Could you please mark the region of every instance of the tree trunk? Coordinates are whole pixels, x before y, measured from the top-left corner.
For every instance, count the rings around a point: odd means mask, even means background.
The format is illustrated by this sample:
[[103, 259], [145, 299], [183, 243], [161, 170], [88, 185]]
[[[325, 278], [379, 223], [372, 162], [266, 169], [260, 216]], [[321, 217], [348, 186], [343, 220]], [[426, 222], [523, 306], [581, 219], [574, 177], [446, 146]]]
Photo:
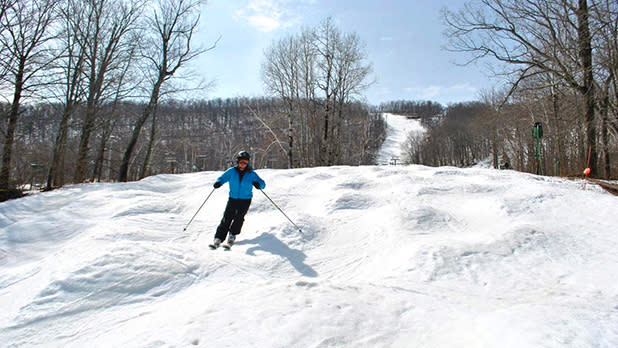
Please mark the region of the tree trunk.
[[288, 159], [288, 169], [294, 168], [293, 153], [294, 140], [293, 117], [294, 108], [293, 105], [294, 101], [290, 100], [289, 103], [288, 126], [288, 151], [287, 155]]
[[600, 127], [601, 127], [602, 154], [602, 161], [604, 172], [604, 178], [609, 179], [611, 178], [610, 151], [608, 124], [609, 110], [609, 95], [606, 93], [600, 103], [601, 123]]
[[334, 145], [331, 151], [332, 153], [332, 158], [331, 162], [336, 165], [341, 164], [342, 162], [342, 138], [343, 117], [344, 99], [342, 98], [338, 104], [337, 119], [335, 124], [334, 135]]
[[131, 137], [126, 150], [123, 156], [120, 168], [119, 177], [120, 182], [128, 182], [128, 172], [130, 159], [137, 143], [141, 130], [145, 122], [155, 109], [158, 101], [161, 86], [164, 80], [163, 73], [159, 74], [159, 78], [155, 84], [152, 91], [149, 103], [145, 108], [142, 114], [135, 124]]
[[9, 189], [10, 174], [11, 170], [12, 152], [15, 132], [19, 115], [20, 102], [23, 89], [23, 81], [25, 62], [22, 60], [19, 65], [15, 80], [15, 87], [13, 100], [8, 117], [8, 125], [3, 149], [2, 162], [2, 166], [0, 169], [0, 189]]
[[325, 113], [323, 121], [323, 134], [321, 144], [320, 155], [320, 159], [321, 165], [328, 165], [328, 151], [329, 145], [328, 147], [329, 135], [329, 118], [330, 110], [329, 108], [330, 102], [327, 98], [326, 102]]
[[554, 140], [556, 144], [556, 153], [554, 161], [558, 161], [556, 167], [556, 172], [554, 172], [554, 176], [561, 176], [561, 167], [562, 159], [566, 159], [564, 151], [562, 132], [560, 125], [560, 120], [559, 111], [560, 113], [559, 104], [559, 97], [552, 86], [551, 92], [552, 96], [553, 121], [554, 123]]
[[92, 181], [101, 181], [103, 164], [104, 163], [105, 151], [109, 138], [111, 134], [111, 120], [106, 120], [102, 135], [101, 136], [101, 141], [98, 149], [92, 176]]
[[495, 119], [492, 123], [492, 128], [491, 126], [492, 131], [491, 140], [492, 158], [493, 166], [494, 169], [498, 169], [500, 164], [499, 161], [499, 153], [501, 150], [498, 145], [499, 141], [497, 121], [497, 119]]
[[90, 146], [90, 137], [95, 125], [95, 114], [96, 112], [94, 102], [95, 101], [89, 100], [87, 105], [86, 112], [79, 144], [77, 161], [73, 179], [73, 183], [82, 183], [86, 178], [86, 171], [88, 164], [88, 158]]
[[599, 174], [597, 159], [598, 155], [596, 138], [597, 132], [595, 121], [595, 96], [593, 71], [592, 48], [590, 31], [589, 26], [589, 14], [587, 0], [579, 0], [579, 6], [576, 12], [578, 21], [578, 37], [579, 55], [581, 60], [583, 72], [583, 84], [581, 92], [585, 100], [584, 122], [586, 129], [586, 135], [585, 140], [587, 148], [590, 150], [589, 167], [591, 171], [590, 175], [594, 177]]
[[153, 110], [153, 115], [151, 129], [150, 138], [146, 154], [139, 178], [142, 179], [146, 177], [147, 175], [150, 160], [152, 155], [154, 144], [156, 137], [157, 124], [156, 119], [156, 106], [154, 112]]
[[48, 174], [46, 189], [50, 190], [56, 187], [64, 186], [64, 169], [66, 148], [68, 129], [68, 123], [72, 113], [72, 106], [66, 106], [64, 109], [62, 118], [60, 124], [54, 147], [53, 157]]

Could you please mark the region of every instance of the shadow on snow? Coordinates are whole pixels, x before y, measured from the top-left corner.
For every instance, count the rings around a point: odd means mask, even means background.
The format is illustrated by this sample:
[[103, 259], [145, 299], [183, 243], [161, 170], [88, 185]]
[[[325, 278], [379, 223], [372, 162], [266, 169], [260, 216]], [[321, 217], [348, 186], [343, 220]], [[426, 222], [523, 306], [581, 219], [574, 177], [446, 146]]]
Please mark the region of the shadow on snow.
[[235, 244], [240, 245], [249, 245], [258, 244], [250, 248], [245, 252], [249, 255], [255, 256], [255, 251], [261, 250], [286, 258], [297, 271], [307, 277], [317, 277], [317, 272], [310, 266], [303, 262], [307, 258], [306, 254], [299, 250], [291, 248], [280, 240], [275, 235], [268, 233], [262, 233], [261, 235], [253, 239], [240, 241]]

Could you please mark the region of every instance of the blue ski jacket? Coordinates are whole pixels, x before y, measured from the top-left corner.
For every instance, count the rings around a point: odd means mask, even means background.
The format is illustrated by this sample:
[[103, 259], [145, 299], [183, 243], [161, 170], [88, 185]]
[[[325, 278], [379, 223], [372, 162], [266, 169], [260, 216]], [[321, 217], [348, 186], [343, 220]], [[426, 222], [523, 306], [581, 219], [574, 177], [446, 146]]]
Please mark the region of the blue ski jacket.
[[251, 199], [253, 196], [253, 182], [258, 182], [261, 189], [265, 189], [265, 182], [258, 175], [250, 165], [248, 165], [243, 174], [237, 167], [229, 168], [216, 180], [222, 184], [229, 182], [230, 191], [229, 193], [229, 197], [235, 199]]

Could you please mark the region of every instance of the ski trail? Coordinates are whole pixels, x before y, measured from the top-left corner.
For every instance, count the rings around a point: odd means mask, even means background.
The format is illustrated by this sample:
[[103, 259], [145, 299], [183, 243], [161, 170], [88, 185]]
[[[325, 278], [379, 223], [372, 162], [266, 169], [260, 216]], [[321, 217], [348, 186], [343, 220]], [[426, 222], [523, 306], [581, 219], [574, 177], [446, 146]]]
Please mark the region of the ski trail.
[[424, 128], [421, 124], [420, 120], [414, 119], [409, 119], [405, 116], [387, 113], [382, 113], [387, 126], [387, 136], [377, 156], [377, 164], [381, 165], [390, 164], [393, 158], [398, 158], [398, 161], [402, 161], [404, 156], [402, 147], [405, 143], [410, 133], [415, 132], [421, 134], [425, 132]]

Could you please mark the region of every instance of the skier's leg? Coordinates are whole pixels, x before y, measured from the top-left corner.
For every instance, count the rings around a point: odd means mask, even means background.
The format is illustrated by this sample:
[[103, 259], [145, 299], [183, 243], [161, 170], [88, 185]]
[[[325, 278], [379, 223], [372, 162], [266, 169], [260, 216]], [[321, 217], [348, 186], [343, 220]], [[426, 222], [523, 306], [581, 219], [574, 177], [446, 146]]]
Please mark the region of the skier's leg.
[[251, 203], [251, 198], [246, 200], [237, 200], [237, 203], [235, 213], [232, 224], [230, 228], [230, 233], [236, 236], [240, 233], [244, 222], [244, 218], [248, 210]]
[[216, 231], [215, 237], [221, 241], [225, 241], [227, 235], [235, 215], [236, 207], [235, 209], [234, 199], [230, 198], [229, 197], [223, 217]]

